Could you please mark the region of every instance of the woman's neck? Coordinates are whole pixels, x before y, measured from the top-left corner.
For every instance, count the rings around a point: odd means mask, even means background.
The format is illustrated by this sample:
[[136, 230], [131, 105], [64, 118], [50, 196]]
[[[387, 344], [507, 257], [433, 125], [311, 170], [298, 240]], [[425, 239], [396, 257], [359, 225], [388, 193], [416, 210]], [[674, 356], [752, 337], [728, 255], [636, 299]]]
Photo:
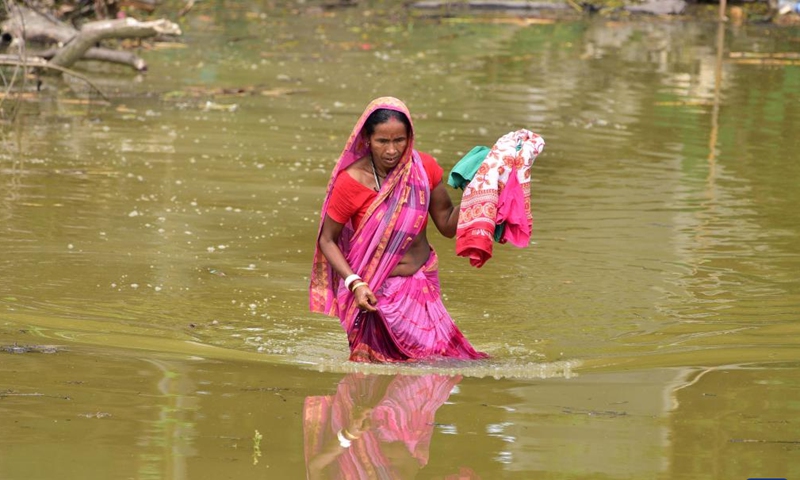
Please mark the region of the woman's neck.
[[374, 171], [374, 172], [378, 177], [382, 179], [384, 178], [388, 175], [389, 171], [383, 171], [377, 164], [374, 160], [372, 156], [370, 154], [369, 159], [371, 165], [368, 165], [368, 170], [369, 168], [370, 172]]

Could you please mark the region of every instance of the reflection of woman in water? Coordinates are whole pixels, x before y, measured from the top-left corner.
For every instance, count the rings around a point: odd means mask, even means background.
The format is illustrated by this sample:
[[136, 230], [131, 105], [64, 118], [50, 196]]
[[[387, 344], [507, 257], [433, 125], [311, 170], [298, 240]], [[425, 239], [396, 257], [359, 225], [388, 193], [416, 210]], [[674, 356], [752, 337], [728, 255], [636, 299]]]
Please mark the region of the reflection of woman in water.
[[339, 384], [335, 395], [306, 397], [304, 408], [305, 456], [308, 479], [403, 479], [414, 478], [420, 469], [427, 464], [436, 411], [448, 398], [453, 388], [462, 378], [431, 374], [422, 376], [397, 375], [393, 376], [356, 374], [348, 374]]

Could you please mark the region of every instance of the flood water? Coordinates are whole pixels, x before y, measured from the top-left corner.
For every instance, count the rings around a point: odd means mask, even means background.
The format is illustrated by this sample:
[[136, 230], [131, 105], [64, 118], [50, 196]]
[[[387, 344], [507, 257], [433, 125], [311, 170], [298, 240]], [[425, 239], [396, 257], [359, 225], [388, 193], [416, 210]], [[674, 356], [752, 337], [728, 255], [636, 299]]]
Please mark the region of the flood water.
[[[328, 11], [304, 5], [298, 11], [261, 2], [200, 2], [183, 23], [183, 44], [141, 51], [151, 68], [142, 76], [108, 65], [84, 70], [111, 98], [107, 103], [78, 81], [45, 81], [43, 90], [23, 101], [17, 120], [3, 126], [0, 172], [0, 436], [0, 479], [404, 478], [433, 479], [695, 479], [800, 478], [800, 279], [800, 163], [800, 30], [647, 19], [523, 23], [479, 17], [429, 18], [381, 5]], [[486, 362], [432, 367], [365, 366], [349, 363], [346, 337], [336, 319], [308, 313], [308, 282], [321, 202], [331, 169], [354, 123], [370, 99], [387, 94], [402, 98], [414, 115], [418, 148], [434, 155], [447, 172], [474, 145], [489, 145], [509, 131], [528, 127], [548, 143], [532, 169], [533, 242], [527, 249], [496, 244], [493, 258], [480, 270], [454, 255], [454, 241], [429, 233], [440, 259], [445, 306], [475, 347], [492, 355]], [[347, 449], [339, 447], [336, 430], [361, 426], [365, 433]]]

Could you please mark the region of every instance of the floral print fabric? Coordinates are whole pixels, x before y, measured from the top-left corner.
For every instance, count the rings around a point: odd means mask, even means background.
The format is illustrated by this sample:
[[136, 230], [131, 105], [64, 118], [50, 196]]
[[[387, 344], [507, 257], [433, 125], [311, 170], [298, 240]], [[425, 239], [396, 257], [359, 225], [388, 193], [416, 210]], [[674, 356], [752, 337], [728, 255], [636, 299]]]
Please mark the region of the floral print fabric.
[[497, 226], [502, 224], [504, 229], [500, 239], [501, 243], [510, 242], [517, 247], [523, 247], [529, 244], [532, 231], [532, 217], [530, 203], [530, 170], [533, 163], [544, 147], [544, 140], [538, 135], [528, 130], [522, 129], [507, 134], [498, 139], [480, 166], [472, 179], [465, 188], [460, 209], [456, 240], [456, 251], [457, 255], [469, 258], [472, 266], [482, 267], [492, 256], [492, 244]]

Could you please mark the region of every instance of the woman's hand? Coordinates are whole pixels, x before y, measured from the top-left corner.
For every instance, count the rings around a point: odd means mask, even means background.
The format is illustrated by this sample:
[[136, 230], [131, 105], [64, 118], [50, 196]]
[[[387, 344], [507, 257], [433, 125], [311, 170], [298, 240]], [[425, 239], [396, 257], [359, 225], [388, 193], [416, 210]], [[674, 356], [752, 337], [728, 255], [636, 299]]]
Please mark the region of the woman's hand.
[[360, 438], [370, 427], [371, 416], [373, 409], [369, 408], [362, 409], [358, 407], [354, 407], [351, 413], [351, 418], [346, 429], [344, 431], [345, 436], [351, 441]]
[[378, 309], [374, 306], [377, 304], [377, 299], [366, 282], [357, 282], [353, 290], [354, 295], [358, 308], [363, 311], [375, 312]]

